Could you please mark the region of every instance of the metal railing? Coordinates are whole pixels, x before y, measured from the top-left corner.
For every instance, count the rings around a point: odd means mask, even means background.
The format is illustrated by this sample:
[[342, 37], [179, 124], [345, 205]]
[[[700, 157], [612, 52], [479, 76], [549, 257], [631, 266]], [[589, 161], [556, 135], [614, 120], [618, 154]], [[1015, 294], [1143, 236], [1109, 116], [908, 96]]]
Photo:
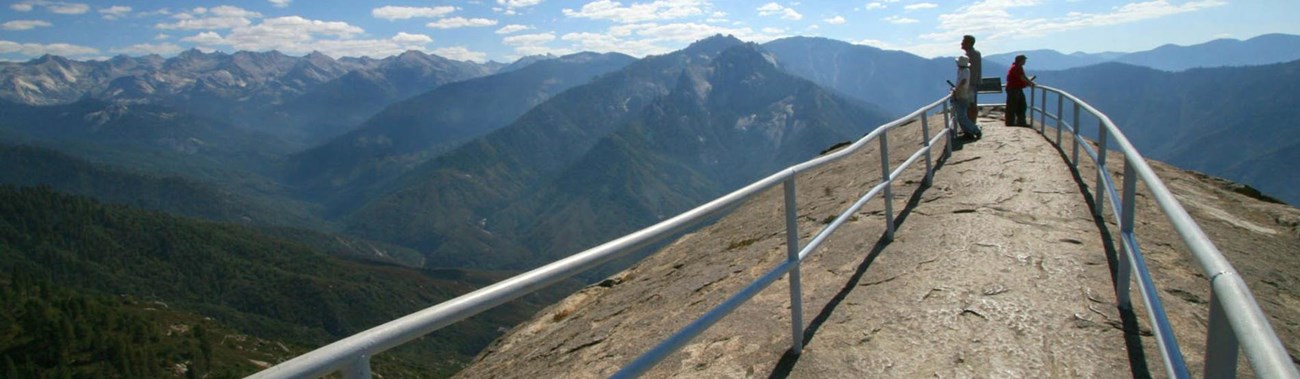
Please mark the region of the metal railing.
[[[797, 353], [802, 349], [803, 324], [799, 264], [856, 211], [882, 192], [885, 203], [886, 240], [892, 239], [894, 229], [893, 198], [890, 184], [905, 170], [923, 157], [926, 165], [925, 185], [931, 181], [934, 168], [931, 149], [946, 137], [944, 155], [951, 153], [953, 133], [949, 117], [948, 96], [901, 118], [881, 126], [841, 150], [792, 166], [726, 195], [659, 223], [549, 264], [348, 337], [254, 374], [249, 378], [314, 378], [337, 372], [345, 378], [371, 378], [370, 359], [375, 355], [467, 318], [668, 238], [708, 220], [728, 213], [744, 202], [777, 185], [784, 186], [788, 255], [785, 261], [707, 313], [632, 362], [614, 376], [631, 377], [644, 372], [782, 276], [789, 273], [792, 320], [791, 324], [792, 351]], [[798, 174], [841, 159], [862, 149], [873, 141], [879, 141], [882, 175], [880, 182], [818, 233], [807, 245], [800, 250], [796, 217], [795, 185]], [[890, 131], [919, 119], [921, 124], [923, 145], [898, 167], [891, 170], [888, 136]], [[945, 124], [931, 137], [929, 119], [932, 112], [943, 115]]]
[[[780, 278], [789, 273], [791, 306], [791, 353], [799, 354], [803, 346], [802, 296], [799, 265], [862, 206], [882, 193], [885, 204], [885, 240], [891, 240], [895, 231], [891, 182], [910, 166], [923, 158], [927, 167], [923, 185], [929, 185], [935, 168], [931, 149], [946, 138], [944, 154], [951, 154], [954, 131], [946, 96], [902, 118], [880, 126], [846, 148], [788, 168], [672, 218], [544, 266], [343, 339], [250, 376], [254, 378], [304, 378], [339, 373], [345, 378], [370, 378], [370, 357], [449, 325], [654, 244], [735, 209], [738, 205], [777, 185], [784, 186], [787, 245], [787, 259], [615, 373], [613, 377], [634, 377], [642, 374]], [[1135, 273], [1171, 378], [1189, 376], [1133, 234], [1136, 179], [1144, 181], [1210, 278], [1213, 290], [1205, 375], [1209, 377], [1235, 376], [1238, 345], [1244, 350], [1256, 374], [1261, 377], [1297, 378], [1296, 370], [1246, 285], [1131, 145], [1105, 115], [1067, 93], [1042, 85], [1042, 105], [1050, 91], [1059, 97], [1055, 115], [1035, 105], [1035, 93], [1030, 90], [1030, 124], [1038, 111], [1041, 133], [1046, 134], [1046, 118], [1057, 120], [1057, 146], [1061, 145], [1062, 129], [1070, 129], [1075, 138], [1071, 164], [1077, 168], [1080, 147], [1077, 128], [1081, 108], [1100, 119], [1098, 143], [1103, 147], [1099, 153], [1084, 143], [1083, 148], [1098, 166], [1097, 187], [1094, 215], [1101, 218], [1105, 195], [1121, 200], [1114, 214], [1120, 218], [1124, 259], [1116, 279], [1116, 290], [1121, 306], [1131, 309], [1129, 278]], [[804, 247], [799, 246], [795, 189], [798, 174], [838, 160], [860, 150], [873, 141], [879, 141], [882, 178], [869, 191], [818, 232]], [[897, 168], [890, 166], [888, 132], [919, 119], [925, 143]], [[1119, 196], [1106, 169], [1106, 144], [1112, 134], [1125, 157], [1124, 194]], [[944, 125], [931, 137], [929, 119], [932, 112], [943, 115]], [[1062, 111], [1065, 98], [1073, 102], [1074, 124], [1065, 123]]]
[[[1256, 376], [1267, 378], [1299, 378], [1300, 374], [1244, 281], [1112, 121], [1107, 116], [1071, 94], [1052, 87], [1030, 87], [1028, 120], [1031, 127], [1035, 124], [1034, 113], [1038, 114], [1038, 131], [1047, 137], [1047, 119], [1055, 120], [1056, 145], [1063, 150], [1062, 142], [1063, 132], [1067, 130], [1073, 135], [1070, 163], [1078, 171], [1080, 146], [1094, 162], [1097, 170], [1095, 183], [1094, 216], [1102, 219], [1106, 195], [1110, 195], [1112, 213], [1118, 220], [1122, 242], [1115, 280], [1117, 299], [1121, 308], [1132, 310], [1130, 281], [1136, 280], [1169, 377], [1186, 379], [1190, 374], [1145, 262], [1134, 231], [1135, 217], [1136, 185], [1139, 180], [1145, 183], [1161, 210], [1169, 220], [1209, 279], [1211, 295], [1203, 377], [1210, 378], [1236, 377], [1238, 349], [1243, 350]], [[1117, 190], [1106, 164], [1109, 138], [1122, 156], [1124, 169], [1121, 195]], [[1079, 121], [1082, 109], [1098, 120], [1097, 149], [1080, 142]], [[1065, 101], [1070, 101], [1073, 112], [1073, 122], [1065, 121]], [[1048, 94], [1056, 96], [1056, 114], [1049, 113]]]

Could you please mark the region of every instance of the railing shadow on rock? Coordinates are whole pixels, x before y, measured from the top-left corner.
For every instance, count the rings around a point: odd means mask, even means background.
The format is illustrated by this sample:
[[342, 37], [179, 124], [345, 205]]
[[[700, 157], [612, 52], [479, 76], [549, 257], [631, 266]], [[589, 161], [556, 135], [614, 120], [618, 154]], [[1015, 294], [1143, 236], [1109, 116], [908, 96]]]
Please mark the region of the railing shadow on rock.
[[[1236, 377], [1239, 349], [1244, 352], [1255, 375], [1264, 378], [1300, 378], [1296, 368], [1243, 279], [1168, 189], [1141, 155], [1107, 116], [1082, 100], [1062, 90], [1046, 86], [1030, 87], [1028, 119], [1030, 127], [1038, 124], [1038, 132], [1050, 140], [1048, 120], [1053, 121], [1056, 137], [1054, 142], [1064, 155], [1064, 132], [1072, 133], [1070, 155], [1066, 158], [1077, 173], [1079, 168], [1079, 151], [1083, 149], [1096, 166], [1096, 178], [1094, 184], [1093, 217], [1103, 219], [1107, 195], [1111, 199], [1110, 208], [1120, 230], [1120, 255], [1115, 277], [1116, 297], [1122, 310], [1132, 311], [1131, 282], [1136, 281], [1169, 378], [1187, 378], [1191, 376], [1143, 256], [1134, 229], [1138, 180], [1144, 183], [1162, 212], [1173, 226], [1209, 280], [1211, 295], [1203, 377], [1209, 378]], [[1084, 111], [1098, 121], [1096, 147], [1081, 142], [1080, 119]], [[1116, 187], [1107, 165], [1109, 145], [1123, 158], [1122, 193]], [[1051, 114], [1048, 103], [1049, 94], [1056, 98], [1056, 112]], [[1068, 100], [1072, 111], [1072, 121], [1066, 120], [1065, 105]]]
[[[791, 330], [790, 354], [798, 355], [802, 349], [804, 332], [799, 264], [869, 201], [878, 197], [884, 200], [885, 231], [882, 241], [892, 240], [896, 220], [893, 208], [892, 184], [907, 168], [924, 158], [926, 171], [922, 186], [929, 186], [935, 167], [932, 151], [937, 143], [944, 142], [944, 157], [952, 152], [956, 130], [950, 116], [948, 96], [877, 128], [847, 147], [788, 168], [669, 219], [560, 260], [340, 340], [257, 373], [249, 378], [307, 378], [339, 373], [345, 378], [371, 378], [371, 357], [452, 324], [657, 243], [736, 209], [740, 204], [777, 185], [784, 187], [787, 259], [615, 373], [613, 377], [635, 377], [642, 374], [787, 273], [790, 290]], [[1244, 282], [1109, 119], [1091, 106], [1062, 91], [1042, 86], [1041, 103], [1045, 104], [1048, 91], [1059, 97], [1055, 115], [1036, 104], [1035, 91], [1030, 93], [1031, 126], [1034, 112], [1039, 115], [1040, 133], [1047, 136], [1045, 118], [1056, 120], [1058, 148], [1065, 128], [1075, 135], [1071, 164], [1077, 168], [1079, 147], [1077, 127], [1081, 108], [1100, 119], [1098, 146], [1106, 146], [1111, 135], [1126, 159], [1122, 198], [1117, 192], [1106, 168], [1106, 148], [1098, 152], [1085, 144], [1081, 146], [1098, 166], [1097, 187], [1094, 216], [1101, 218], [1105, 195], [1121, 201], [1111, 204], [1120, 219], [1124, 258], [1115, 281], [1120, 306], [1131, 309], [1129, 278], [1135, 274], [1171, 377], [1189, 376], [1132, 232], [1136, 179], [1144, 181], [1207, 273], [1213, 290], [1205, 377], [1229, 377], [1235, 375], [1237, 351], [1240, 345], [1259, 377], [1295, 378], [1298, 374]], [[813, 236], [804, 247], [799, 245], [795, 188], [798, 175], [856, 153], [874, 141], [878, 141], [882, 175], [878, 183]], [[897, 167], [890, 167], [889, 131], [917, 121], [921, 124], [923, 145]], [[1063, 121], [1063, 103], [1067, 98], [1074, 106], [1074, 124]], [[945, 123], [931, 135], [930, 115], [942, 115]]]

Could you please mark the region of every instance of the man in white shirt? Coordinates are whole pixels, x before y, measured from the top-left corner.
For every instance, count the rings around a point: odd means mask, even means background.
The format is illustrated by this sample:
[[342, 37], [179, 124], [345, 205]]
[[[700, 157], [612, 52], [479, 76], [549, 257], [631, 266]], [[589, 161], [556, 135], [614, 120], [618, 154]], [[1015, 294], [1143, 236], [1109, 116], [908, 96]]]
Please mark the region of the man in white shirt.
[[975, 37], [971, 35], [964, 35], [961, 44], [961, 49], [965, 51], [966, 56], [970, 63], [971, 87], [970, 106], [968, 109], [968, 117], [973, 121], [977, 119], [978, 115], [977, 87], [982, 82], [982, 56], [980, 52], [974, 48], [975, 41]]

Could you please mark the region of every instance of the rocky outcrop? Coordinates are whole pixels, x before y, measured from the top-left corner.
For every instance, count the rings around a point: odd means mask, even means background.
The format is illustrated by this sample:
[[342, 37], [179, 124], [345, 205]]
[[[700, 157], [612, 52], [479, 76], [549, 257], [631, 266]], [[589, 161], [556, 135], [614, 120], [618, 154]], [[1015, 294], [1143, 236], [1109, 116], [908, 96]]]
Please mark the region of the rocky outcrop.
[[[991, 126], [1001, 119], [985, 119], [985, 139], [963, 144], [939, 168], [930, 187], [921, 187], [922, 169], [913, 167], [896, 180], [894, 190], [898, 229], [894, 241], [883, 241], [883, 202], [875, 199], [852, 217], [831, 240], [802, 264], [805, 346], [801, 356], [790, 355], [790, 313], [787, 281], [779, 281], [647, 373], [649, 377], [1084, 377], [1163, 376], [1164, 369], [1139, 300], [1136, 314], [1121, 312], [1116, 305], [1111, 274], [1118, 234], [1114, 223], [1092, 219], [1083, 187], [1091, 188], [1095, 170], [1085, 162], [1076, 178], [1055, 148], [1032, 129]], [[778, 187], [713, 224], [686, 235], [645, 260], [542, 311], [491, 345], [459, 377], [606, 377], [776, 265], [785, 255], [781, 192]], [[1300, 259], [1300, 210], [1239, 195], [1229, 183], [1153, 162], [1153, 166], [1236, 268], [1244, 275], [1284, 344], [1297, 356], [1300, 326]], [[1192, 372], [1201, 372], [1208, 298], [1208, 282], [1146, 193], [1139, 195], [1137, 233]], [[869, 151], [801, 176], [798, 183], [800, 236], [803, 243], [879, 179], [879, 156]], [[914, 125], [889, 134], [892, 146], [917, 146], [919, 130]], [[1250, 365], [1242, 363], [1238, 371], [1248, 375]], [[907, 151], [890, 158], [896, 165]]]

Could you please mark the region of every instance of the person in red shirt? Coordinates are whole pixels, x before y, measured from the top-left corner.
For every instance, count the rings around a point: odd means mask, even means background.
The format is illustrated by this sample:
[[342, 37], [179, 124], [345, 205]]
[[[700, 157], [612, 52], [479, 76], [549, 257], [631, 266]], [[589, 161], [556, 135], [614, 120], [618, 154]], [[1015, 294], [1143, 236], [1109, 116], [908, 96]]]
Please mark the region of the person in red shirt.
[[1027, 109], [1026, 100], [1023, 90], [1026, 87], [1031, 87], [1035, 85], [1032, 80], [1025, 75], [1023, 67], [1027, 59], [1025, 55], [1017, 55], [1007, 74], [1006, 82], [1007, 100], [1007, 110], [1004, 120], [1006, 126], [1028, 126], [1026, 119], [1026, 113]]

